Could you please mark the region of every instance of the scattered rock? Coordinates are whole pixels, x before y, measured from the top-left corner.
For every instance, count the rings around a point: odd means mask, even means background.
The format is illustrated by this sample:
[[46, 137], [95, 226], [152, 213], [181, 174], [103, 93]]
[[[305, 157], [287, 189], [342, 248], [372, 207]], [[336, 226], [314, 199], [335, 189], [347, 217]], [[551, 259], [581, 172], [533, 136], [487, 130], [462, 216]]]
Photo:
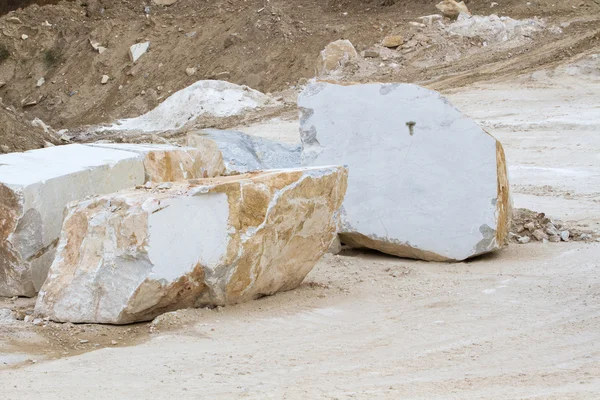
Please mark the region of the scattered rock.
[[438, 21], [442, 21], [443, 17], [442, 15], [438, 14], [432, 14], [434, 15], [430, 15], [419, 17], [418, 19], [424, 24], [428, 26], [434, 25], [433, 24], [433, 23]]
[[212, 80], [200, 80], [170, 96], [157, 107], [142, 116], [121, 120], [111, 126], [99, 128], [113, 131], [130, 130], [149, 132], [171, 130], [177, 129], [201, 116], [228, 117], [239, 115], [249, 110], [261, 107], [267, 107], [275, 104], [269, 96], [245, 86], [241, 86], [227, 82]]
[[366, 49], [368, 50], [364, 50], [361, 55], [362, 55], [363, 58], [378, 58], [380, 55], [379, 51], [378, 51], [374, 49]]
[[342, 252], [342, 244], [337, 234], [334, 240], [328, 250], [327, 253], [336, 255]]
[[4, 308], [0, 308], [0, 325], [5, 324], [9, 324], [14, 322], [17, 320], [10, 309]]
[[529, 222], [525, 224], [524, 227], [531, 232], [535, 231], [536, 229], [536, 224], [535, 226], [534, 222]]
[[198, 149], [200, 154], [199, 164], [203, 165], [202, 176], [210, 177], [239, 174], [258, 170], [269, 169], [292, 168], [300, 166], [301, 145], [289, 145], [258, 137], [251, 136], [237, 131], [225, 131], [213, 129], [207, 129], [195, 132], [187, 134], [187, 146]]
[[103, 75], [101, 79], [101, 84], [107, 84], [109, 81], [110, 77], [107, 75]]
[[556, 243], [556, 242], [560, 242], [561, 240], [560, 236], [556, 235], [551, 235], [548, 237], [548, 241]]
[[530, 37], [536, 32], [542, 30], [545, 25], [543, 21], [537, 18], [520, 20], [515, 20], [508, 17], [499, 17], [493, 14], [489, 16], [461, 16], [458, 20], [447, 26], [446, 31], [450, 34], [470, 38], [478, 38], [484, 40], [488, 43], [504, 42], [518, 38], [525, 38]]
[[224, 71], [213, 75], [212, 79], [219, 80], [227, 80], [231, 78], [231, 75], [229, 71]]
[[316, 72], [317, 76], [323, 76], [335, 71], [347, 63], [347, 62], [358, 58], [358, 54], [352, 44], [349, 40], [338, 40], [327, 45], [324, 50], [321, 51], [316, 64]]
[[37, 80], [36, 86], [39, 87], [43, 86], [45, 82], [45, 78], [43, 77], [42, 77]]
[[25, 323], [31, 323], [34, 319], [34, 317], [30, 315], [25, 315], [24, 320]]
[[111, 340], [111, 345], [113, 345], [113, 346], [118, 344], [119, 343], [115, 340]]
[[544, 231], [540, 229], [536, 229], [532, 234], [538, 241], [548, 240], [548, 236]]
[[395, 48], [403, 44], [404, 40], [402, 36], [398, 35], [391, 35], [393, 36], [388, 36], [384, 38], [381, 44], [385, 47], [390, 48]]
[[518, 237], [518, 239], [517, 239], [519, 243], [524, 244], [529, 243], [531, 240], [529, 236], [521, 236], [523, 237]]
[[558, 236], [559, 234], [559, 233], [555, 226], [550, 222], [549, 221], [546, 225], [545, 231], [548, 235], [553, 236]]
[[570, 239], [570, 232], [567, 230], [565, 230], [560, 232], [560, 237], [562, 241], [568, 242]]
[[436, 8], [442, 12], [443, 16], [452, 19], [458, 19], [459, 14], [463, 13], [469, 15], [471, 15], [467, 7], [463, 1], [459, 3], [454, 0], [444, 0], [436, 5]]
[[196, 68], [190, 67], [191, 68], [186, 68], [186, 70], [185, 71], [188, 76], [192, 76], [196, 74]]
[[138, 59], [147, 52], [150, 46], [150, 42], [148, 41], [149, 42], [138, 43], [131, 46], [129, 52], [130, 58], [133, 63], [137, 62]]
[[34, 320], [33, 318], [32, 324], [38, 326], [42, 324], [43, 322], [44, 321], [40, 318], [35, 318]]
[[[511, 212], [511, 206], [504, 154], [501, 144], [458, 110], [436, 92], [411, 84], [360, 84], [340, 85], [322, 82], [308, 84], [297, 99], [301, 114], [302, 165], [348, 165], [351, 170], [347, 195], [344, 202], [340, 238], [342, 242], [353, 247], [366, 247], [397, 256], [437, 261], [462, 260], [499, 249], [507, 243]], [[470, 157], [456, 157], [467, 152]]]
[[30, 37], [28, 35], [24, 34], [21, 35], [22, 40], [26, 40]]
[[97, 51], [100, 55], [101, 54], [107, 50], [107, 48], [103, 46], [98, 42], [92, 41], [90, 38], [89, 41], [93, 49]]
[[83, 339], [78, 342], [81, 344], [85, 344], [89, 343], [89, 340], [87, 340]]
[[[195, 306], [219, 306], [238, 303], [297, 287], [319, 259], [328, 249], [336, 234], [339, 212], [346, 186], [347, 169], [340, 167], [319, 167], [268, 171], [236, 176], [174, 183], [172, 189], [156, 192], [140, 189], [130, 190], [73, 203], [67, 207], [58, 253], [49, 276], [40, 293], [35, 307], [36, 313], [61, 321], [122, 324], [150, 320], [162, 313]], [[94, 229], [88, 229], [92, 220]]]

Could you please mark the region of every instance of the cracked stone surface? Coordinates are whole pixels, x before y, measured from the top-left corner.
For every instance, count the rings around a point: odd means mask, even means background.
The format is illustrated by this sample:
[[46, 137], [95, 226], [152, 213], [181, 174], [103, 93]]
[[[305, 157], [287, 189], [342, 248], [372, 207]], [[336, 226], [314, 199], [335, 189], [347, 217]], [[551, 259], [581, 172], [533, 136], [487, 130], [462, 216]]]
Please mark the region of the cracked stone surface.
[[348, 191], [342, 209], [341, 241], [354, 247], [366, 247], [397, 256], [436, 261], [458, 261], [496, 250], [504, 246], [507, 240], [511, 205], [504, 153], [500, 143], [436, 92], [411, 84], [336, 84], [325, 82], [314, 82], [307, 85], [299, 97], [303, 165], [347, 165], [349, 169]]
[[0, 155], [0, 296], [34, 296], [46, 278], [48, 269], [53, 261], [63, 219], [64, 208], [68, 202], [79, 200], [91, 195], [106, 194], [143, 184], [147, 181], [162, 182], [185, 178], [197, 178], [195, 160], [198, 150], [153, 145], [84, 145], [74, 144], [24, 152]]
[[343, 167], [317, 167], [265, 171], [235, 176], [177, 182], [164, 189], [160, 184], [152, 189], [134, 189], [72, 203], [67, 210], [55, 260], [37, 301], [35, 312], [57, 321], [122, 324], [152, 319], [163, 312], [194, 306], [234, 304], [297, 287], [334, 240], [339, 222], [339, 212], [346, 189], [348, 171]]
[[301, 146], [281, 143], [259, 137], [251, 136], [241, 132], [228, 130], [205, 129], [195, 132], [190, 132], [187, 136], [187, 145], [200, 151], [203, 176], [208, 177], [231, 175], [266, 169], [294, 168], [300, 166]]

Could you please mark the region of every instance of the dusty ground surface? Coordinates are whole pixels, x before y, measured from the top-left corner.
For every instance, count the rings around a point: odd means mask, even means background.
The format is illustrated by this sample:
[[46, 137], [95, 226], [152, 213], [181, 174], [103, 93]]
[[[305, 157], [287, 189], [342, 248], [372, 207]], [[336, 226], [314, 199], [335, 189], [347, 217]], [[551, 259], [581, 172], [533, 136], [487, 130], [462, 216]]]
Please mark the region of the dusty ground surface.
[[[309, 398], [340, 399], [363, 398], [466, 399], [594, 399], [600, 396], [600, 243], [592, 239], [578, 242], [515, 244], [496, 254], [457, 264], [429, 263], [398, 259], [374, 253], [350, 252], [324, 258], [299, 289], [234, 307], [178, 311], [159, 317], [153, 323], [119, 327], [7, 321], [0, 328], [0, 391], [6, 399], [142, 398], [164, 396], [184, 398]], [[597, 189], [600, 183], [599, 130], [600, 83], [595, 52], [578, 56], [560, 67], [524, 74], [514, 78], [447, 91], [451, 100], [503, 142], [509, 163], [515, 206], [544, 211], [574, 228], [598, 232], [600, 217]], [[241, 129], [294, 142], [297, 122], [279, 118]], [[18, 310], [21, 318], [32, 308], [32, 300], [4, 300], [0, 306]]]
[[[577, 233], [591, 232], [592, 237], [570, 242], [515, 244], [496, 254], [457, 264], [429, 263], [398, 259], [374, 253], [348, 252], [323, 258], [299, 289], [234, 307], [177, 311], [157, 318], [154, 322], [123, 327], [62, 324], [33, 319], [33, 299], [0, 299], [0, 391], [2, 399], [167, 398], [413, 399], [598, 399], [600, 393], [600, 245], [596, 238], [600, 228], [600, 57], [597, 2], [501, 1], [492, 11], [515, 18], [544, 17], [553, 25], [569, 22], [562, 35], [547, 32], [507, 47], [484, 47], [481, 41], [443, 40], [436, 32], [416, 31], [407, 22], [436, 11], [432, 2], [399, 2], [385, 9], [370, 1], [219, 1], [203, 3], [185, 0], [167, 9], [152, 7], [151, 18], [145, 17], [143, 1], [99, 0], [25, 9], [0, 18], [0, 44], [6, 44], [11, 56], [0, 64], [0, 96], [15, 128], [0, 138], [0, 144], [11, 142], [27, 148], [43, 146], [43, 128], [24, 138], [18, 135], [37, 116], [59, 128], [106, 122], [148, 111], [169, 94], [199, 79], [226, 71], [231, 81], [282, 95], [283, 107], [225, 121], [203, 120], [190, 127], [236, 127], [246, 132], [293, 143], [298, 141], [294, 91], [289, 85], [312, 75], [316, 53], [332, 40], [349, 37], [360, 51], [371, 47], [389, 33], [432, 36], [432, 47], [419, 45], [405, 57], [390, 53], [388, 60], [362, 60], [343, 71], [342, 80], [418, 81], [444, 92], [454, 104], [496, 136], [505, 145], [515, 206], [542, 212]], [[142, 64], [130, 65], [125, 51], [130, 44], [146, 38], [153, 43]], [[88, 38], [104, 41], [110, 51], [99, 56], [91, 50]], [[477, 14], [490, 14], [490, 3], [468, 3]], [[152, 137], [148, 141], [180, 140], [182, 132]], [[185, 67], [199, 65], [197, 76], [187, 77]], [[110, 84], [99, 85], [100, 76], [110, 74]], [[47, 82], [38, 89], [35, 84], [42, 75]], [[23, 108], [22, 100], [37, 102]]]

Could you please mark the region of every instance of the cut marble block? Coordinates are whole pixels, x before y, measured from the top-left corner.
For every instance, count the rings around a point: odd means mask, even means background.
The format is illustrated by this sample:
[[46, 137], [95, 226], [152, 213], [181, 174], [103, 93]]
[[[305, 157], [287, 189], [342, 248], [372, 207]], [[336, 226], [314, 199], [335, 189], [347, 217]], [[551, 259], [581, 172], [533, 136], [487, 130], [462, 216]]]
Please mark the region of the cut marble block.
[[506, 243], [511, 205], [504, 153], [500, 143], [436, 92], [411, 84], [335, 84], [324, 82], [314, 82], [307, 85], [298, 100], [301, 114], [302, 164], [308, 166], [337, 164], [349, 166], [348, 190], [342, 210], [341, 242], [356, 247], [366, 247], [397, 256], [437, 261], [458, 261], [499, 249]]
[[152, 319], [163, 312], [194, 306], [234, 304], [297, 287], [319, 259], [329, 248], [336, 235], [340, 208], [346, 188], [347, 170], [343, 167], [318, 167], [266, 171], [235, 176], [177, 182], [168, 188], [158, 185], [152, 189], [138, 188], [69, 204], [67, 210], [56, 257], [46, 282], [40, 292], [35, 312], [56, 321], [122, 324]]
[[301, 147], [277, 142], [259, 137], [252, 136], [237, 131], [207, 129], [187, 134], [187, 146], [201, 150], [200, 165], [204, 166], [204, 177], [211, 177], [237, 174], [266, 169], [291, 168], [300, 166]]
[[70, 201], [79, 200], [91, 195], [106, 194], [143, 184], [148, 180], [158, 182], [197, 177], [195, 164], [197, 150], [155, 145], [89, 145], [71, 144], [26, 152], [0, 155], [0, 296], [34, 296], [43, 283], [53, 259], [62, 224], [64, 207]]

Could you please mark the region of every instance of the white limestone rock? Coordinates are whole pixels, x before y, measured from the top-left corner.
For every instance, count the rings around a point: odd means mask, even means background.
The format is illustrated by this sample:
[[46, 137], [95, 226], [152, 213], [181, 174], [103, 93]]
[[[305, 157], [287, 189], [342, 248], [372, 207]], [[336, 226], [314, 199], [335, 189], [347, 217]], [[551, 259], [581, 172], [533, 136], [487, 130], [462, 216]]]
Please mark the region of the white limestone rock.
[[30, 151], [25, 153], [12, 153], [0, 156], [0, 296], [34, 296], [46, 278], [48, 269], [53, 261], [62, 223], [64, 207], [69, 202], [93, 195], [106, 194], [143, 184], [148, 181], [161, 182], [183, 179], [198, 178], [201, 166], [196, 163], [199, 150], [157, 145], [86, 145], [73, 144]]
[[322, 255], [326, 252], [336, 235], [339, 211], [346, 188], [347, 170], [341, 166], [277, 170], [234, 176], [173, 183], [170, 187], [128, 190], [71, 204], [67, 210], [56, 257], [47, 280], [40, 292], [35, 309], [36, 313], [57, 321], [121, 324], [149, 320], [162, 313], [186, 307], [233, 304], [297, 287]]
[[62, 223], [64, 207], [68, 202], [94, 194], [105, 194], [140, 184], [144, 182], [144, 169], [138, 155], [128, 152], [97, 148], [81, 145], [70, 145], [53, 147], [21, 153], [12, 153], [0, 156], [0, 296], [33, 296], [45, 280], [47, 271], [53, 259], [57, 241]]
[[281, 143], [235, 131], [208, 129], [187, 133], [187, 146], [198, 149], [200, 153], [200, 159], [199, 164], [203, 166], [203, 177], [210, 177], [239, 174], [257, 170], [270, 169], [291, 168], [300, 166], [301, 146]]
[[148, 41], [149, 42], [138, 43], [131, 46], [129, 52], [130, 58], [133, 63], [137, 62], [141, 56], [147, 52], [150, 46], [150, 42]]
[[223, 81], [213, 80], [200, 80], [189, 86], [174, 93], [152, 110], [138, 117], [123, 119], [111, 125], [97, 128], [96, 131], [121, 131], [125, 130], [149, 132], [172, 130], [178, 129], [200, 117], [213, 117], [222, 118], [240, 115], [250, 110], [273, 106], [277, 104], [271, 97], [250, 88]]
[[349, 185], [342, 213], [341, 242], [356, 247], [367, 247], [397, 256], [429, 260], [452, 261], [462, 260], [498, 249], [506, 243], [511, 205], [504, 154], [501, 144], [458, 110], [436, 92], [412, 84], [393, 84], [339, 85], [316, 81], [308, 85], [300, 95], [298, 102], [301, 112], [301, 136], [303, 144], [303, 166], [340, 164], [349, 166]]

